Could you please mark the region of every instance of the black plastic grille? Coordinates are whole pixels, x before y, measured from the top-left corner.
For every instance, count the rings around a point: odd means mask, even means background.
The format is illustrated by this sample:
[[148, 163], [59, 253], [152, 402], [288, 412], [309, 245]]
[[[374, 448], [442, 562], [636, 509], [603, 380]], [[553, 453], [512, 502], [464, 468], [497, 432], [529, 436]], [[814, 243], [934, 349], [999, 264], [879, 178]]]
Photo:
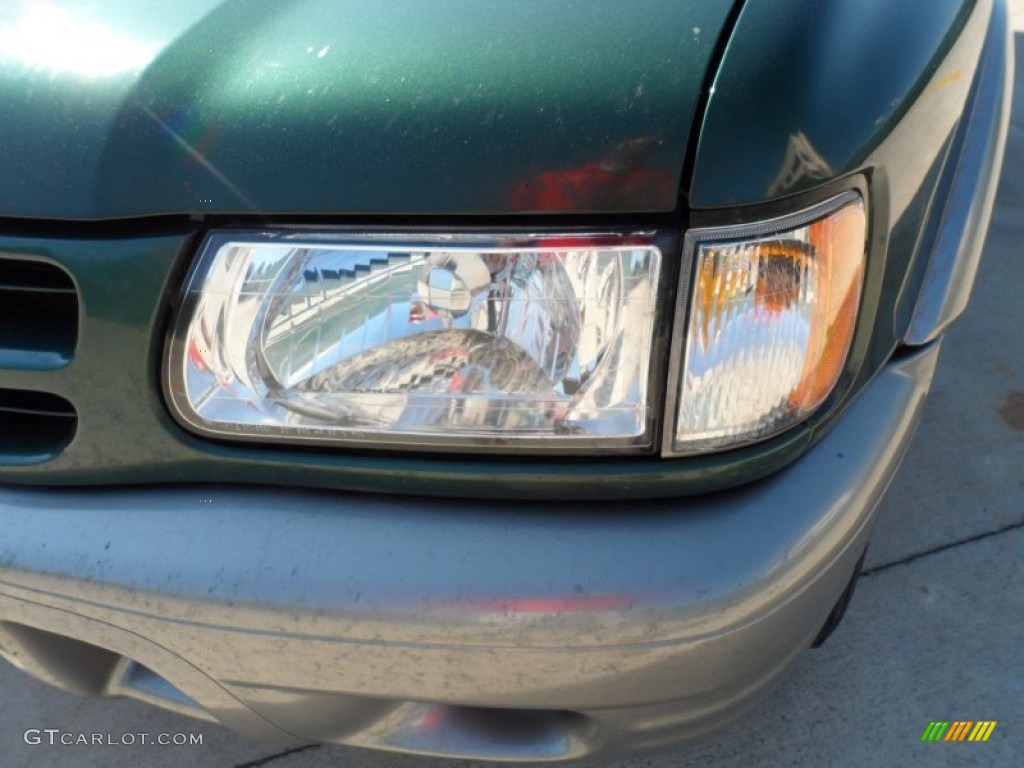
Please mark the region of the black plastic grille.
[[17, 258], [6, 258], [0, 255], [0, 368], [34, 369], [39, 370], [60, 368], [67, 364], [73, 356], [78, 336], [78, 296], [73, 282], [65, 271], [50, 263]]
[[61, 397], [47, 393], [8, 389], [0, 389], [0, 466], [21, 465], [46, 461], [61, 452], [73, 439], [77, 426], [77, 415], [71, 403]]

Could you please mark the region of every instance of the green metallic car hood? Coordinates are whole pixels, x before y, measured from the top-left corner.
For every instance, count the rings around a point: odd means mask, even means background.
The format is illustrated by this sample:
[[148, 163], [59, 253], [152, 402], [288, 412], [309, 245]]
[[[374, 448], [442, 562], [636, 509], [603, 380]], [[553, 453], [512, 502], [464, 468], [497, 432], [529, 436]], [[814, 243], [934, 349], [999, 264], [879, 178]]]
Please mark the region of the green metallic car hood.
[[185, 213], [264, 213], [382, 215], [664, 211], [676, 208], [683, 165], [702, 85], [732, 5], [731, 0], [633, 0], [628, 3], [449, 0], [301, 0], [273, 3], [254, 0], [151, 2], [15, 0], [0, 7], [0, 216], [89, 219]]

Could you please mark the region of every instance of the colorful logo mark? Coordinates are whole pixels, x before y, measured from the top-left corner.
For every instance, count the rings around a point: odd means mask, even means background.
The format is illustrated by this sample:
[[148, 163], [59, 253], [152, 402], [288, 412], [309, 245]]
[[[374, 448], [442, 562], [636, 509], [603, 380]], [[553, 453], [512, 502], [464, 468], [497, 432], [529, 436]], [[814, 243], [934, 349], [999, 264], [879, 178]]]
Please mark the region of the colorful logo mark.
[[925, 730], [921, 738], [922, 742], [947, 741], [988, 741], [998, 721], [932, 721]]

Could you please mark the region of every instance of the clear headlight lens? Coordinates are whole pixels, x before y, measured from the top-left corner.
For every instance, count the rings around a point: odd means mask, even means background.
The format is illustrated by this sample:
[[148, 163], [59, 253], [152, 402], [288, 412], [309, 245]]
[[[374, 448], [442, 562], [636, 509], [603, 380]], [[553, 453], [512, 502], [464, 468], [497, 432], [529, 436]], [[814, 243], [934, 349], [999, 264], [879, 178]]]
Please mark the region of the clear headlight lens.
[[210, 235], [187, 286], [185, 302], [169, 348], [169, 399], [180, 420], [204, 434], [387, 445], [391, 447], [454, 445], [487, 448], [536, 442], [536, 448], [567, 450], [642, 449], [650, 446], [653, 421], [648, 383], [661, 255], [651, 236], [549, 238], [453, 236], [408, 237], [289, 234], [223, 233]]
[[798, 215], [758, 225], [695, 231], [689, 234], [687, 253], [694, 253], [690, 306], [675, 425], [664, 452], [682, 454], [719, 450], [763, 439], [791, 427], [814, 411], [832, 391], [844, 366], [853, 336], [863, 279], [866, 236], [866, 216], [861, 198], [852, 192]]

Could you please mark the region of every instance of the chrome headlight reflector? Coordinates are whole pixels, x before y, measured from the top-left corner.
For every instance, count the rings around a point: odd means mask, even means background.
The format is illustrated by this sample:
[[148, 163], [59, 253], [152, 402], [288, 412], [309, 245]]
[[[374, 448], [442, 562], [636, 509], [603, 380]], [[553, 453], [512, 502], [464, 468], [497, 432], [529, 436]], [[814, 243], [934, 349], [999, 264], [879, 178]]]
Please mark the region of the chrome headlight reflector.
[[575, 452], [649, 450], [654, 423], [649, 382], [662, 254], [652, 234], [621, 236], [371, 235], [221, 232], [209, 235], [190, 277], [168, 353], [168, 398], [178, 419], [205, 435], [404, 448], [442, 446], [489, 449], [506, 447]]
[[744, 226], [695, 230], [687, 233], [684, 258], [694, 266], [688, 281], [690, 295], [688, 317], [680, 305], [676, 328], [686, 327], [685, 345], [677, 344], [669, 380], [679, 390], [670, 395], [669, 413], [674, 412], [674, 428], [666, 430], [663, 454], [681, 455], [721, 450], [765, 439], [794, 426], [815, 411], [833, 390], [846, 363], [856, 323], [865, 268], [866, 216], [862, 199], [852, 191], [793, 216]]

